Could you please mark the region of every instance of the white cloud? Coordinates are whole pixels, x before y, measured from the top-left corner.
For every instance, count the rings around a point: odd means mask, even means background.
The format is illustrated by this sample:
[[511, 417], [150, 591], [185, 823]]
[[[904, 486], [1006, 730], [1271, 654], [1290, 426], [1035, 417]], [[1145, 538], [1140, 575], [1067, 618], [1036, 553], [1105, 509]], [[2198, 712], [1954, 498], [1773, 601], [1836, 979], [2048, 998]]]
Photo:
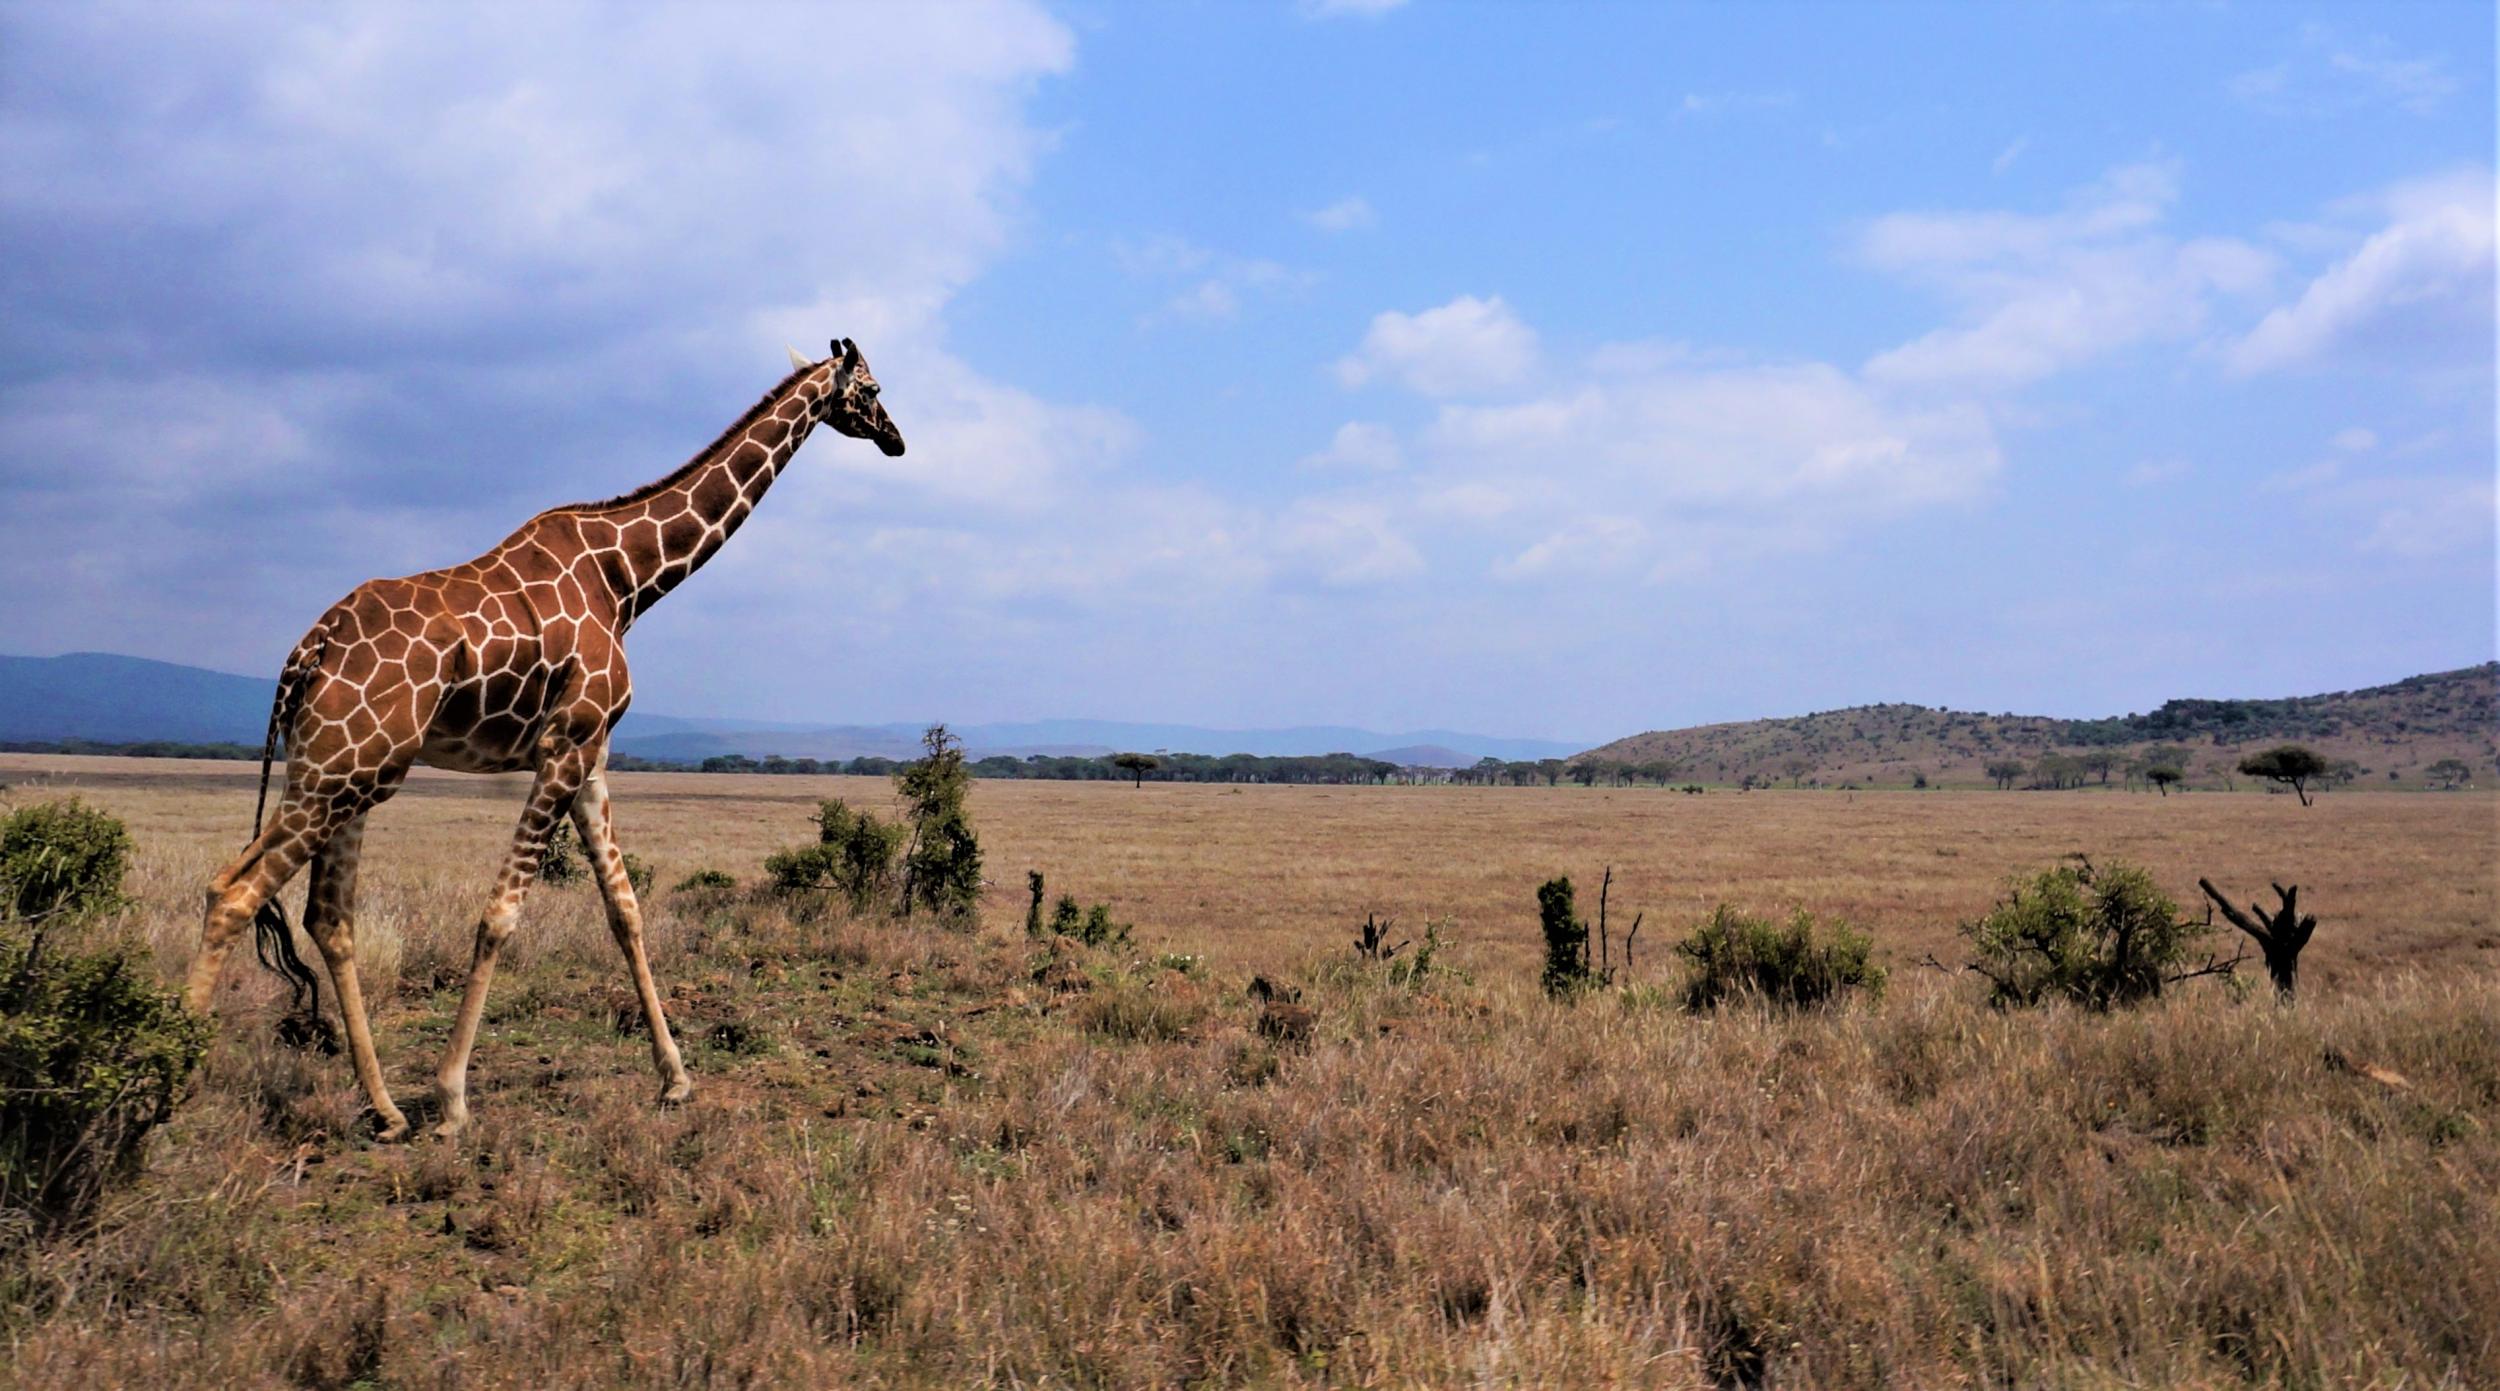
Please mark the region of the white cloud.
[[1341, 383], [1354, 388], [1381, 377], [1394, 378], [1431, 397], [1471, 394], [1517, 385], [1535, 368], [1538, 338], [1498, 295], [1483, 299], [1463, 294], [1444, 305], [1412, 315], [1391, 310], [1375, 316], [1357, 352], [1338, 361], [1335, 371]]
[[2257, 491], [2261, 494], [2308, 492], [2334, 481], [2342, 475], [2342, 463], [2334, 459], [2323, 459], [2302, 467], [2273, 474], [2259, 481]]
[[1164, 321], [1226, 322], [1238, 318], [1247, 297], [1280, 294], [1308, 287], [1313, 277], [1268, 259], [1232, 256], [1178, 237], [1157, 236], [1138, 243], [1115, 243], [1111, 253], [1124, 271], [1140, 279], [1189, 281], [1140, 322], [1147, 326]]
[[2413, 479], [2407, 495], [2383, 507], [2368, 533], [2357, 543], [2360, 550], [2413, 559], [2431, 558], [2493, 547], [2496, 524], [2500, 524], [2500, 501], [2496, 501], [2494, 484], [2487, 479]]
[[2030, 142], [2027, 136], [2014, 138], [1991, 162], [1991, 173], [2001, 176], [2006, 173], [2026, 151]]
[[2227, 366], [2245, 376], [2329, 359], [2344, 347], [2395, 348], [2401, 356], [2436, 348], [2489, 352], [2493, 288], [2494, 192], [2490, 171], [2476, 170], [2400, 186], [2374, 201], [2386, 223], [2349, 255], [2315, 278], [2294, 302], [2275, 309], [2225, 352]]
[[2335, 448], [2350, 453], [2363, 453], [2376, 449], [2379, 439], [2374, 431], [2360, 427], [2350, 427], [2335, 433], [2330, 442]]
[[2401, 52], [2384, 36], [2352, 42], [2324, 25], [2303, 25], [2294, 55], [2275, 63], [2234, 75], [2225, 86], [2235, 100], [2270, 115], [2327, 116], [2382, 103], [2418, 115], [2431, 115], [2455, 93], [2459, 85], [2442, 56]]
[[1375, 212], [1366, 199], [1358, 195], [1351, 195], [1327, 206], [1304, 214], [1303, 220], [1322, 231], [1340, 233], [1373, 227], [1376, 221]]
[[1679, 105], [1679, 114], [1686, 117], [1711, 117], [1733, 112], [1775, 109], [1793, 105], [1796, 93], [1786, 90], [1753, 91], [1685, 92]]
[[1436, 455], [1482, 477], [1496, 470], [1570, 481], [1592, 505], [1612, 495], [1625, 507], [1644, 510], [1719, 509], [1755, 513], [1787, 522], [1869, 521], [1972, 496], [1997, 470], [2000, 456], [1983, 412], [1969, 405], [1905, 406], [1827, 364], [1804, 363], [1733, 368], [1669, 369], [1494, 406], [1446, 405], [1426, 436]]
[[[452, 562], [491, 542], [538, 507], [619, 492], [665, 471], [705, 442], [784, 370], [780, 345], [854, 336], [876, 364], [911, 451], [900, 461], [828, 435], [809, 448], [758, 520], [812, 515], [811, 493], [895, 512], [941, 502], [1029, 507], [1125, 450], [1131, 429], [1113, 413], [1044, 401], [986, 376], [945, 344], [945, 306], [1009, 244], [1022, 186], [1050, 138], [1023, 118], [1032, 87], [1073, 61], [1071, 34], [1037, 7], [999, 0], [892, 12], [865, 26], [830, 11], [776, 12], [769, 52], [750, 27], [663, 8], [612, 13], [557, 5], [429, 11], [367, 6], [213, 12], [102, 4], [10, 15], [12, 57], [57, 78], [0, 106], [0, 138], [13, 172], [0, 186], [0, 242], [52, 269], [0, 283], [0, 346], [13, 368], [0, 419], [0, 556], [121, 552], [126, 563], [78, 581], [0, 566], [0, 588], [47, 598], [0, 616], [0, 647], [110, 646], [231, 667], [273, 661], [318, 606], [367, 574]], [[83, 437], [85, 468], [64, 474], [47, 462], [65, 433]], [[144, 380], [151, 407], [134, 430], [125, 385]], [[22, 480], [56, 473], [49, 502]]]
[[1307, 19], [1327, 19], [1348, 17], [1365, 18], [1377, 18], [1403, 6], [1408, 0], [1297, 0], [1297, 10]]
[[2177, 456], [2143, 459], [2130, 468], [2123, 479], [2129, 487], [2146, 487], [2168, 482], [2187, 475], [2191, 468], [2189, 461]]
[[1515, 580], [1534, 578], [1561, 571], [1602, 573], [1624, 569], [1638, 557], [1647, 530], [1637, 521], [1628, 517], [1601, 514], [1576, 518], [1516, 554], [1496, 562], [1492, 572], [1498, 578]]
[[1426, 567], [1421, 553], [1393, 522], [1388, 508], [1380, 502], [1360, 498], [1325, 496], [1301, 499], [1287, 508], [1276, 523], [1276, 550], [1284, 560], [1334, 587], [1356, 587], [1382, 583], [1418, 574]]
[[1303, 468], [1385, 472], [1397, 470], [1404, 460], [1395, 433], [1383, 425], [1366, 422], [1348, 422], [1338, 428], [1326, 449], [1306, 456], [1300, 461]]
[[1959, 322], [1877, 355], [1866, 364], [1868, 378], [1893, 385], [2009, 387], [2048, 377], [2146, 339], [2185, 337], [2204, 327], [2213, 297], [2262, 293], [2275, 273], [2274, 257], [2248, 243], [2218, 237], [2178, 242], [2157, 230], [2178, 191], [2176, 169], [2167, 163], [2117, 168], [2053, 213], [1904, 213], [1877, 218], [1859, 240], [1861, 253], [1874, 265], [1934, 285], [1960, 306]]

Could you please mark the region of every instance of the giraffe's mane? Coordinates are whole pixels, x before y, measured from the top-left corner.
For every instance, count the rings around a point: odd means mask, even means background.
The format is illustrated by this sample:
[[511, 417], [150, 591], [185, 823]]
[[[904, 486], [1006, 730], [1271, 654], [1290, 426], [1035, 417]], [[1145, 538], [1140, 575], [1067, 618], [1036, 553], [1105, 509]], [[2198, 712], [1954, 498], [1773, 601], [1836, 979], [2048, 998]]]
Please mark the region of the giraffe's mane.
[[757, 421], [769, 412], [797, 381], [813, 372], [822, 363], [812, 363], [804, 367], [795, 367], [718, 437], [677, 468], [659, 478], [625, 493], [604, 500], [579, 502], [548, 509], [542, 515], [564, 512], [596, 511], [639, 503], [680, 484], [696, 470], [741, 436]]

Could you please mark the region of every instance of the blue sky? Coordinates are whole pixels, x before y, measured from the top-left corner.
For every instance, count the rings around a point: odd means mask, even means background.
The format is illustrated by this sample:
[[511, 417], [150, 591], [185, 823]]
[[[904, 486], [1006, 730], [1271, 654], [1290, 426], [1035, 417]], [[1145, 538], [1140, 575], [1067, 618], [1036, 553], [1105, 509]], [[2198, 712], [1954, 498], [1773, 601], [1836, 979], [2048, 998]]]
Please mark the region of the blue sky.
[[0, 26], [0, 651], [104, 649], [262, 672], [354, 582], [464, 559], [543, 506], [613, 493], [674, 466], [777, 377], [783, 345], [851, 335], [868, 350], [913, 449], [899, 461], [831, 436], [812, 443], [731, 548], [635, 630], [638, 705], [656, 711], [831, 720], [1093, 718], [1454, 727], [1568, 738], [1886, 700], [2092, 716], [2178, 696], [2336, 690], [2494, 655], [2493, 14], [2487, 5], [1499, 5], [1414, 3], [418, 10], [11, 6]]

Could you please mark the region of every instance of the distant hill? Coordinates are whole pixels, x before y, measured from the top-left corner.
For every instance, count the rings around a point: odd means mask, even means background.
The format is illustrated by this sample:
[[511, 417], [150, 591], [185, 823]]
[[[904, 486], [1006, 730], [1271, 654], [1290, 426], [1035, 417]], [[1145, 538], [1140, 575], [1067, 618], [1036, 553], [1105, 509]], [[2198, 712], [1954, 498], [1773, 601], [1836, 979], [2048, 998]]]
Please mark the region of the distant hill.
[[131, 742], [152, 740], [261, 744], [267, 727], [274, 688], [273, 679], [248, 677], [116, 654], [74, 653], [50, 658], [0, 656], [0, 740]]
[[[258, 747], [264, 735], [274, 688], [273, 678], [244, 676], [114, 654], [83, 653], [47, 658], [0, 656], [0, 742], [229, 742]], [[1452, 759], [1450, 766], [1467, 766], [1486, 756], [1510, 759], [1561, 757], [1581, 746], [1570, 742], [1485, 736], [1442, 730], [1383, 732], [1333, 726], [1254, 730], [1070, 719], [959, 726], [955, 730], [973, 756], [1042, 754], [1088, 756], [1128, 750], [1283, 756], [1411, 748]], [[617, 752], [654, 760], [695, 763], [714, 755], [832, 759], [915, 756], [924, 725], [909, 723], [866, 725], [791, 723], [651, 714], [636, 710], [626, 715], [613, 742]]]
[[1582, 753], [1572, 761], [1674, 765], [1675, 776], [1713, 782], [1808, 781], [1821, 785], [1905, 785], [1921, 774], [1937, 784], [1984, 784], [1989, 761], [2109, 751], [2126, 758], [2163, 744], [2189, 749], [2191, 774], [2198, 782], [2215, 779], [2254, 747], [2293, 741], [2359, 764], [2368, 783], [2419, 783], [2421, 769], [2444, 757], [2462, 758], [2487, 782], [2500, 755], [2500, 663], [2486, 663], [2359, 690], [2280, 699], [2175, 699], [2148, 714], [2088, 720], [1959, 712], [1908, 704], [1869, 705], [1796, 717], [1726, 723], [1634, 735]]

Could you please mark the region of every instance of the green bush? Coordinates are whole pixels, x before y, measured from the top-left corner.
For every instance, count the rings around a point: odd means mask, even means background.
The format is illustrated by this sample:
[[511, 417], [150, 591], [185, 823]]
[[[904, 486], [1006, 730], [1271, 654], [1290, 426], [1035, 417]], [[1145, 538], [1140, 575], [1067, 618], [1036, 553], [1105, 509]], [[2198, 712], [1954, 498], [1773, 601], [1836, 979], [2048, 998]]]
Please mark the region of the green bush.
[[1053, 935], [1073, 938], [1090, 947], [1124, 947], [1132, 941], [1130, 925], [1116, 921], [1105, 904], [1097, 903], [1085, 908], [1073, 896], [1062, 895], [1056, 902], [1045, 929]]
[[1550, 997], [1564, 998], [1603, 983], [1588, 961], [1589, 925], [1576, 917], [1573, 886], [1566, 875], [1547, 882], [1537, 889], [1540, 921], [1546, 952], [1541, 978], [1542, 987]]
[[1819, 932], [1815, 916], [1800, 907], [1784, 926], [1768, 918], [1747, 916], [1722, 903], [1673, 949], [1692, 965], [1681, 995], [1685, 1009], [1702, 1012], [1733, 1001], [1797, 1008], [1826, 1006], [1853, 989], [1880, 994], [1887, 972], [1870, 961], [1872, 939], [1843, 922], [1832, 922], [1827, 936]]
[[1448, 976], [1463, 980], [1468, 979], [1465, 972], [1443, 959], [1450, 948], [1450, 940], [1443, 935], [1442, 925], [1427, 919], [1423, 939], [1402, 957], [1390, 964], [1387, 974], [1392, 983], [1418, 989], [1437, 976]]
[[971, 781], [960, 743], [940, 724], [923, 734], [924, 756], [896, 771], [894, 781], [906, 804], [911, 845], [904, 859], [902, 910], [907, 917], [917, 906], [959, 924], [975, 913], [981, 885], [981, 853], [966, 806]]
[[651, 868], [635, 854], [628, 852], [622, 855], [623, 866], [628, 881], [638, 898], [651, 894], [654, 882], [654, 874]]
[[586, 873], [584, 858], [571, 822], [566, 820], [557, 823], [547, 840], [538, 869], [537, 878], [539, 882], [554, 885], [577, 883]]
[[2058, 997], [2099, 1011], [2151, 999], [2190, 970], [2189, 954], [2212, 929], [2209, 924], [2180, 920], [2178, 908], [2144, 870], [2116, 861], [2101, 867], [2084, 861], [2046, 869], [2030, 879], [2010, 882], [2006, 895], [1984, 918], [1960, 929], [1975, 951], [1970, 968], [1990, 981], [1992, 1005], [2027, 1006]]
[[121, 906], [120, 886], [132, 851], [129, 835], [120, 820], [71, 799], [25, 807], [0, 820], [0, 917], [22, 920], [92, 916]]
[[143, 955], [123, 946], [89, 951], [63, 950], [56, 925], [0, 925], [0, 1250], [17, 1238], [42, 1235], [84, 1219], [108, 1184], [137, 1168], [148, 1132], [166, 1120], [207, 1043], [208, 1022], [185, 1012], [170, 993], [158, 987]]
[[732, 890], [737, 886], [735, 876], [727, 872], [713, 868], [701, 868], [686, 876], [673, 887], [672, 892], [679, 893]]
[[907, 832], [902, 825], [882, 820], [870, 812], [852, 809], [839, 799], [826, 799], [814, 818], [820, 830], [817, 843], [779, 852], [766, 859], [765, 868], [774, 887], [787, 892], [831, 888], [843, 894], [855, 910], [863, 910], [885, 898], [892, 888], [895, 862]]

